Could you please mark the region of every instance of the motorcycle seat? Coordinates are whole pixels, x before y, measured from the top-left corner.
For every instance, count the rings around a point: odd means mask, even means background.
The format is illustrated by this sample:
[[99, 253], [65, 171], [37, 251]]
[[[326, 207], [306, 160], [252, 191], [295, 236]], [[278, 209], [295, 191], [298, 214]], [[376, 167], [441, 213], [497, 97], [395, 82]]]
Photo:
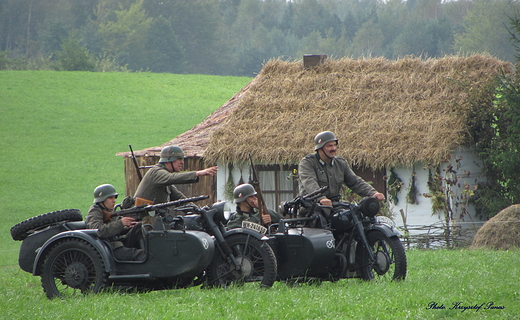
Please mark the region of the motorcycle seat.
[[84, 221], [76, 221], [72, 222], [68, 222], [64, 225], [70, 230], [74, 230], [87, 229], [86, 222]]

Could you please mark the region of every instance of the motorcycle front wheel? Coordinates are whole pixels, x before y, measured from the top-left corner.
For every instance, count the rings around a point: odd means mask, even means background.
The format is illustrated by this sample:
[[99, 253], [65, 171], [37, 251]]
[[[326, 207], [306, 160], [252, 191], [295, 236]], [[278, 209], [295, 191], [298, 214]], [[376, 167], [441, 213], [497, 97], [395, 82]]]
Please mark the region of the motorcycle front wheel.
[[51, 299], [55, 297], [68, 298], [82, 295], [88, 293], [97, 293], [105, 286], [107, 279], [107, 275], [104, 271], [104, 266], [100, 255], [94, 247], [81, 239], [72, 239], [63, 241], [54, 246], [45, 259], [41, 276], [42, 286], [48, 298]]
[[[360, 277], [365, 280], [369, 280], [376, 279], [385, 281], [386, 280], [405, 280], [407, 269], [407, 264], [405, 250], [398, 236], [388, 237], [382, 232], [377, 230], [373, 230], [367, 234], [369, 245], [375, 257], [375, 261], [372, 267], [365, 267], [358, 270]], [[368, 254], [365, 250], [362, 254], [364, 261], [368, 261]]]
[[276, 279], [277, 269], [277, 262], [273, 250], [267, 243], [247, 234], [237, 234], [226, 237], [226, 240], [233, 252], [233, 255], [241, 268], [237, 269], [231, 259], [223, 254], [221, 250], [216, 250], [215, 255], [209, 267], [208, 265], [206, 286], [211, 287], [227, 287], [233, 284], [238, 285], [248, 282], [260, 282], [260, 287], [271, 287]]

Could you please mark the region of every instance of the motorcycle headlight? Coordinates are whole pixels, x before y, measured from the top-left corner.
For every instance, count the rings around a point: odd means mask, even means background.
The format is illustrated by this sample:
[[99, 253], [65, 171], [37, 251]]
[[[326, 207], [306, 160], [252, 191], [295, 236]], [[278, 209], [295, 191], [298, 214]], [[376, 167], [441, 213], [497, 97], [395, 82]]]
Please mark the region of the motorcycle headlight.
[[213, 219], [216, 223], [221, 222], [225, 225], [229, 219], [231, 210], [230, 211], [230, 207], [228, 203], [224, 201], [223, 201], [215, 203], [211, 206], [211, 210], [215, 210], [216, 212]]
[[362, 200], [359, 204], [361, 213], [362, 213], [366, 216], [372, 218], [379, 212], [380, 206], [379, 202], [376, 198], [372, 197], [367, 197]]

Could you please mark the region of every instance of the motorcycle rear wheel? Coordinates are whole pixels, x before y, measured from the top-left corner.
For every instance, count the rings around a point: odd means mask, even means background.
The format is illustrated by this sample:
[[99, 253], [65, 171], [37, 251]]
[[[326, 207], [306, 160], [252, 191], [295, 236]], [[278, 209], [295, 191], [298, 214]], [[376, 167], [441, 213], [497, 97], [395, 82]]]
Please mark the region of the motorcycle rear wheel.
[[66, 298], [78, 296], [88, 293], [98, 293], [106, 284], [108, 276], [104, 271], [104, 265], [100, 255], [96, 249], [90, 244], [80, 239], [71, 239], [60, 242], [52, 248], [44, 260], [41, 278], [42, 286], [48, 298], [51, 299], [55, 297]]
[[[371, 249], [375, 256], [376, 260], [375, 264], [371, 267], [365, 267], [358, 270], [358, 273], [362, 279], [367, 280], [377, 279], [378, 281], [405, 280], [407, 269], [407, 264], [405, 251], [403, 245], [398, 237], [387, 237], [382, 231], [374, 230], [367, 234], [367, 238]], [[364, 262], [368, 261], [368, 254], [364, 249], [361, 255]]]
[[273, 250], [267, 243], [247, 234], [236, 234], [225, 238], [231, 248], [236, 259], [241, 266], [241, 270], [235, 270], [234, 264], [228, 257], [224, 256], [221, 250], [216, 250], [212, 263], [208, 266], [206, 287], [227, 287], [231, 285], [240, 285], [247, 282], [260, 282], [260, 287], [271, 287], [276, 279], [277, 269], [277, 262]]

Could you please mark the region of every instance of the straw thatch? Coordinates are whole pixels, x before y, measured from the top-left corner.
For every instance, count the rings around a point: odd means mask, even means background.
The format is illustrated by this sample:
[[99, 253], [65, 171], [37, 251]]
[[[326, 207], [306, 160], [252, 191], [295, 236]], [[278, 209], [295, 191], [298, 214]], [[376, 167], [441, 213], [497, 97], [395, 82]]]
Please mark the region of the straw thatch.
[[[511, 72], [512, 64], [488, 56], [476, 55], [468, 57], [449, 57], [434, 59], [407, 58], [395, 61], [381, 58], [361, 60], [344, 59], [330, 60], [306, 70], [301, 62], [274, 60], [267, 62], [257, 77], [225, 104], [197, 126], [160, 146], [138, 151], [137, 155], [156, 156], [165, 145], [180, 145], [188, 156], [203, 157], [207, 163], [238, 163], [248, 161], [248, 154], [254, 155], [255, 162], [267, 164], [296, 164], [304, 156], [313, 151], [313, 138], [316, 133], [326, 130], [334, 131], [340, 141], [340, 154], [350, 160], [353, 165], [375, 170], [389, 166], [402, 165], [408, 166], [418, 162], [438, 163], [447, 158], [454, 148], [470, 141], [467, 118], [471, 110], [470, 99], [480, 99], [490, 92], [485, 88], [493, 82], [497, 74]], [[128, 152], [117, 155], [129, 156]]]
[[479, 248], [502, 249], [506, 250], [520, 247], [520, 204], [516, 204], [504, 209], [485, 223], [478, 231], [475, 236], [472, 243], [471, 248]]
[[349, 59], [331, 60], [311, 69], [304, 69], [301, 62], [269, 61], [241, 98], [238, 106], [230, 115], [212, 134], [204, 156], [207, 161], [214, 162], [234, 163], [246, 161], [249, 153], [253, 154], [257, 162], [272, 164], [293, 164], [313, 150], [313, 138], [316, 133], [326, 130], [335, 132], [340, 141], [340, 153], [355, 165], [376, 169], [400, 164], [407, 165], [422, 161], [438, 163], [446, 158], [455, 147], [466, 142], [468, 130], [466, 118], [470, 109], [469, 92], [478, 92], [492, 82], [497, 73], [510, 71], [511, 64], [490, 57], [477, 55], [469, 57], [450, 57], [426, 60], [411, 58], [394, 61], [383, 59], [353, 60]]

